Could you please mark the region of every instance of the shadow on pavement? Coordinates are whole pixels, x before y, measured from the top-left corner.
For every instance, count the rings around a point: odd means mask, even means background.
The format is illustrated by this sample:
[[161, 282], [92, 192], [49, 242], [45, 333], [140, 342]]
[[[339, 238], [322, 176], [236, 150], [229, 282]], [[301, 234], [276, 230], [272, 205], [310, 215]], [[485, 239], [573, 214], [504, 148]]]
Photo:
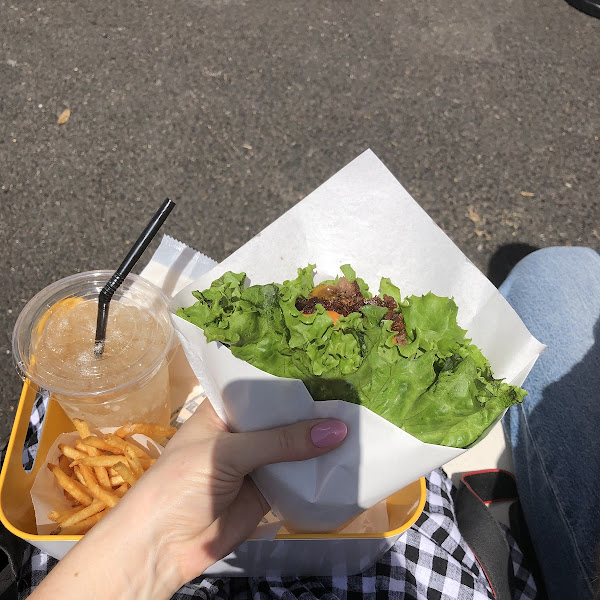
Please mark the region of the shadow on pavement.
[[491, 257], [488, 264], [487, 275], [488, 279], [498, 288], [506, 278], [514, 266], [522, 259], [529, 254], [539, 249], [539, 247], [521, 243], [502, 245]]

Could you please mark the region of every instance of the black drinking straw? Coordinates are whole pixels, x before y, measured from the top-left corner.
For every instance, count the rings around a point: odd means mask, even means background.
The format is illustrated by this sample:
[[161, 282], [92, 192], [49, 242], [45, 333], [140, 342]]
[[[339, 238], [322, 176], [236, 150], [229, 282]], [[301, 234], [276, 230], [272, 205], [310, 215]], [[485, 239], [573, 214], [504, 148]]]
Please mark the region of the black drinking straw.
[[150, 221], [119, 267], [111, 277], [98, 296], [98, 309], [94, 351], [96, 357], [101, 357], [104, 350], [109, 309], [109, 305], [113, 295], [123, 282], [165, 221], [176, 204], [167, 198]]

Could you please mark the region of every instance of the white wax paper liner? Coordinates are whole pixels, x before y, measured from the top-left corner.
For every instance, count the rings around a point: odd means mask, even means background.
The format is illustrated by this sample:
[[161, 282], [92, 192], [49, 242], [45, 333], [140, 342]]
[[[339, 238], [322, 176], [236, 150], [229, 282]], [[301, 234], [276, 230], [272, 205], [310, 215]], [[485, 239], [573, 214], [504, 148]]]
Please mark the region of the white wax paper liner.
[[[73, 507], [65, 497], [63, 490], [59, 485], [51, 471], [46, 467], [47, 463], [57, 464], [60, 455], [59, 444], [74, 445], [75, 441], [80, 438], [76, 431], [59, 435], [49, 450], [44, 464], [40, 467], [31, 489], [31, 495], [35, 513], [38, 535], [47, 535], [57, 528], [57, 524], [48, 518], [48, 513], [53, 510], [67, 510]], [[136, 434], [130, 437], [152, 457], [156, 458], [162, 453], [163, 447], [144, 435]], [[93, 430], [92, 434], [99, 431], [103, 434], [112, 433], [118, 429], [114, 427]]]
[[[433, 292], [441, 296], [454, 297], [459, 307], [458, 321], [490, 361], [496, 377], [502, 377], [512, 384], [521, 385], [543, 347], [527, 330], [519, 317], [491, 284], [416, 203], [373, 153], [368, 150], [199, 280], [180, 291], [171, 302], [171, 312], [195, 302], [192, 291], [205, 289], [226, 271], [246, 272], [251, 285], [295, 279], [297, 268], [312, 263], [317, 265], [317, 281], [338, 272], [340, 264], [350, 263], [376, 293], [381, 276], [389, 277], [405, 295]], [[461, 449], [425, 444], [361, 406], [339, 401], [314, 402], [301, 382], [271, 376], [232, 356], [227, 348], [215, 342], [207, 344], [202, 330], [174, 315], [174, 323], [191, 366], [218, 414], [236, 431], [264, 429], [316, 417], [336, 417], [348, 424], [348, 437], [340, 447], [327, 455], [304, 462], [270, 465], [258, 469], [251, 475], [275, 511], [297, 531], [327, 531], [335, 528], [420, 477], [465, 451]]]

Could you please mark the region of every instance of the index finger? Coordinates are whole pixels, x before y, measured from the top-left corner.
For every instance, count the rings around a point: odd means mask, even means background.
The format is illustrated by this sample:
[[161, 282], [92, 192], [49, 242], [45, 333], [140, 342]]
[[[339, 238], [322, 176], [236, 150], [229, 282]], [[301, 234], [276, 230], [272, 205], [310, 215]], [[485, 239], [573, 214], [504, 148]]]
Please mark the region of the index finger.
[[230, 429], [226, 423], [221, 419], [208, 398], [205, 398], [201, 404], [196, 409], [193, 415], [181, 426], [180, 430], [207, 426], [215, 428], [222, 431], [230, 431]]

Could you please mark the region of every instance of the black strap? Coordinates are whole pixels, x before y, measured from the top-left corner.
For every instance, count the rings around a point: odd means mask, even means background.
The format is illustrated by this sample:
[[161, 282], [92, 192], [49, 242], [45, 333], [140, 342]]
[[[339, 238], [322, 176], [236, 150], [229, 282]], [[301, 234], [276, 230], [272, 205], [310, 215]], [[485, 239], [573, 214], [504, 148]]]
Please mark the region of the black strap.
[[494, 502], [509, 501], [513, 501], [518, 499], [518, 493], [515, 480], [513, 474], [507, 471], [496, 469], [491, 469], [472, 472], [464, 473], [461, 479], [461, 483], [465, 485], [471, 493], [475, 495], [479, 501], [487, 505]]
[[26, 542], [10, 533], [4, 526], [0, 524], [0, 600], [15, 600], [18, 596], [20, 576], [24, 554], [28, 546]]
[[[495, 478], [485, 471], [480, 479], [477, 473], [470, 473], [463, 475], [455, 499], [455, 507], [458, 526], [463, 536], [475, 555], [487, 578], [495, 598], [499, 600], [512, 600], [512, 571], [509, 546], [502, 530], [486, 506], [484, 499], [478, 495], [473, 486], [487, 498], [501, 483], [496, 484], [491, 480]], [[505, 480], [505, 475], [499, 475], [498, 479]]]
[[537, 559], [536, 555], [523, 512], [521, 504], [517, 501], [509, 507], [510, 530], [527, 562], [526, 565], [531, 573], [536, 584], [539, 600], [547, 600], [547, 594], [544, 581], [539, 563]]
[[[29, 544], [11, 533], [0, 522], [0, 600], [14, 600], [18, 597], [21, 569], [23, 564], [25, 553], [30, 549]], [[0, 449], [0, 467], [2, 466], [6, 453], [7, 446], [6, 445]]]
[[511, 532], [516, 540], [536, 583], [539, 600], [544, 600], [546, 596], [545, 588], [518, 498], [516, 482], [511, 472], [495, 469], [463, 474], [455, 499], [455, 507], [458, 525], [462, 535], [474, 553], [487, 578], [496, 600], [512, 600], [513, 580], [514, 576], [510, 558], [510, 550], [504, 532], [487, 507], [490, 503], [504, 501], [514, 501], [509, 510], [511, 527]]

